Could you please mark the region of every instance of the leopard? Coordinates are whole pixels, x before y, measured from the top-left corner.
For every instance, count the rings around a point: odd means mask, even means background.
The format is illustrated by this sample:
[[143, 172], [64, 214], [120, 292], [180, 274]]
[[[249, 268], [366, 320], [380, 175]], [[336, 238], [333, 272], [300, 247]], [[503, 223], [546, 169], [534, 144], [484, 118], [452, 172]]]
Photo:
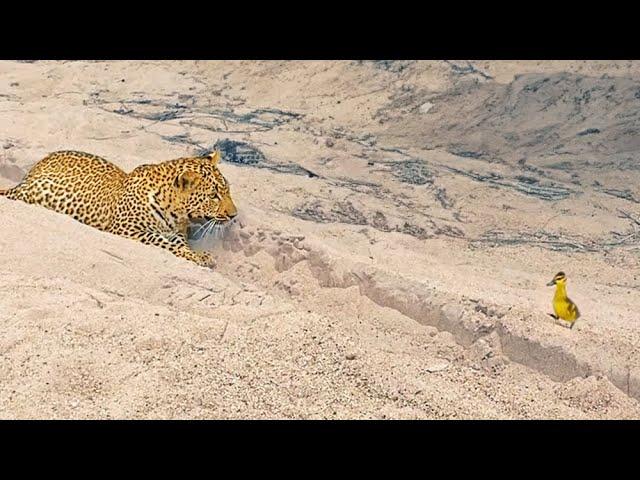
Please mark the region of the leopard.
[[49, 154], [32, 166], [20, 183], [10, 189], [0, 190], [0, 196], [40, 206], [71, 217], [80, 222], [102, 231], [166, 249], [175, 255], [204, 267], [214, 267], [216, 262], [211, 253], [192, 249], [188, 241], [188, 226], [196, 224], [227, 226], [239, 213], [231, 195], [229, 183], [219, 170], [220, 150], [193, 157], [182, 157], [157, 163], [140, 165], [127, 173], [110, 161], [96, 155], [76, 150], [61, 150]]

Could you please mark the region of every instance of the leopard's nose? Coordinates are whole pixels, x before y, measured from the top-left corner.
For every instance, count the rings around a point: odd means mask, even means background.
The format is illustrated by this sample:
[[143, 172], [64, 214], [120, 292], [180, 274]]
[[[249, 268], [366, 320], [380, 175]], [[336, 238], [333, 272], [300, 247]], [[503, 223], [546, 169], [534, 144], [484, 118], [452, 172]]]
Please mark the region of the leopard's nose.
[[226, 211], [228, 218], [233, 218], [238, 215], [237, 214], [237, 210], [234, 203], [229, 199], [226, 206]]

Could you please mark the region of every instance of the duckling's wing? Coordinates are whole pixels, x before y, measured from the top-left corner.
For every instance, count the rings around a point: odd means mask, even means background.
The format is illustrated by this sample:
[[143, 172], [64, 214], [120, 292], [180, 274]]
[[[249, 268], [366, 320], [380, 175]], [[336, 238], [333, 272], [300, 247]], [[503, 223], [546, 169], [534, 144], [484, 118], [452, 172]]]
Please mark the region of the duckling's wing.
[[580, 317], [580, 313], [575, 303], [570, 300], [568, 300], [569, 304], [568, 309], [571, 314], [575, 321], [576, 320]]

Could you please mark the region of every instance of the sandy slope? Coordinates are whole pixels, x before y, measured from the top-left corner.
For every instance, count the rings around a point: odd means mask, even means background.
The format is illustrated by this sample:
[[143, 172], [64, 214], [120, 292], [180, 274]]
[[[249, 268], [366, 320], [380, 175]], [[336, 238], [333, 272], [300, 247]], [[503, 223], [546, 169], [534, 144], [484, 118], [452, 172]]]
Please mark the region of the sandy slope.
[[[99, 232], [58, 214], [1, 198], [0, 273], [0, 417], [14, 418], [640, 418], [638, 254], [640, 199], [636, 146], [630, 133], [636, 126], [635, 92], [640, 90], [637, 62], [35, 62], [0, 62], [1, 142], [0, 187], [14, 185], [31, 165], [49, 151], [70, 147], [103, 155], [126, 169], [208, 149], [221, 140], [227, 157], [222, 166], [242, 215], [217, 248], [217, 271], [196, 267], [157, 249]], [[569, 292], [584, 314], [572, 332], [547, 317], [552, 290], [543, 285], [561, 268], [569, 275]]]

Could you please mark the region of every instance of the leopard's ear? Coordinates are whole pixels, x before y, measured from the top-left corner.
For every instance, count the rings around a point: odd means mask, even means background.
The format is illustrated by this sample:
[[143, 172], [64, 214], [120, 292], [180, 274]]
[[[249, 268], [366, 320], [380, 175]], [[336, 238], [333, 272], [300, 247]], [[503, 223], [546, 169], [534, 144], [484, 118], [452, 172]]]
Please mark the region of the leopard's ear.
[[208, 159], [215, 165], [219, 162], [221, 157], [220, 152], [220, 151], [216, 149], [215, 151], [206, 155], [205, 157]]
[[184, 192], [188, 192], [193, 190], [199, 183], [202, 179], [200, 173], [190, 170], [186, 170], [176, 176], [174, 184], [178, 189]]

